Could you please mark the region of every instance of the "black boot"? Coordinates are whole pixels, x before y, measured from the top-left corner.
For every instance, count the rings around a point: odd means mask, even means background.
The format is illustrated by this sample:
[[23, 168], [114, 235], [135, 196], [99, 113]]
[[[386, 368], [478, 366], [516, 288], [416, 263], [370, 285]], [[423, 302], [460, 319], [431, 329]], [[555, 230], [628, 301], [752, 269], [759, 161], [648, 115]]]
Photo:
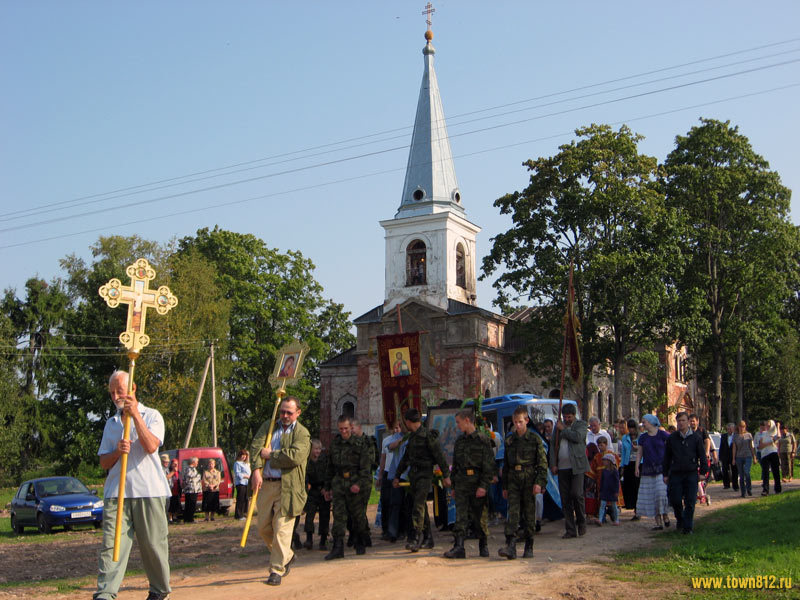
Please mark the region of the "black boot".
[[517, 558], [516, 545], [516, 535], [506, 535], [506, 547], [499, 549], [498, 554], [502, 557], [504, 557], [510, 560]]
[[295, 533], [293, 533], [291, 546], [292, 550], [298, 550], [304, 547], [302, 542], [301, 542], [299, 534]]
[[361, 555], [365, 554], [365, 549], [366, 543], [365, 545], [366, 534], [359, 534], [354, 536], [354, 544], [355, 550], [357, 555]]
[[464, 541], [463, 537], [456, 535], [454, 538], [454, 545], [450, 550], [445, 552], [443, 556], [448, 559], [459, 558], [466, 558], [466, 555], [464, 547]]
[[327, 535], [322, 535], [321, 533], [320, 537], [319, 546], [319, 550], [327, 550]]
[[533, 538], [526, 538], [525, 541], [524, 551], [522, 557], [525, 558], [533, 558]]
[[434, 540], [432, 532], [432, 527], [429, 525], [425, 532], [422, 542], [422, 547], [428, 549], [433, 549], [435, 544], [434, 545]]
[[310, 550], [313, 548], [313, 533], [308, 533], [308, 531], [306, 535], [307, 539], [303, 545], [305, 549]]
[[484, 536], [479, 539], [479, 555], [482, 557], [489, 557], [489, 553], [487, 540]]
[[371, 535], [368, 531], [364, 536], [363, 538], [364, 546], [370, 548], [368, 547], [372, 547], [372, 542]]
[[405, 545], [406, 549], [412, 552], [418, 552], [422, 544], [422, 538], [421, 533], [417, 530], [413, 530], [410, 541]]
[[354, 539], [355, 539], [353, 534], [352, 531], [349, 531], [347, 540], [346, 545], [348, 547], [352, 547], [354, 544]]
[[333, 546], [331, 550], [324, 558], [326, 560], [331, 560], [339, 558], [344, 558], [344, 547], [342, 538], [333, 538]]

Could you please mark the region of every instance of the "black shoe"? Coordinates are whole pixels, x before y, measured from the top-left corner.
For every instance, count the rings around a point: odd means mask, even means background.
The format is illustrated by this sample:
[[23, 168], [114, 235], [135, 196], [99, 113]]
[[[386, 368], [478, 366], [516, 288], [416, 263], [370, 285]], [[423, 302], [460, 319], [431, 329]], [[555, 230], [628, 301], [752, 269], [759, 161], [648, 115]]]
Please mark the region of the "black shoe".
[[690, 535], [694, 532], [690, 529], [683, 529], [683, 534], [688, 535]]
[[326, 560], [331, 560], [340, 558], [344, 558], [344, 547], [342, 538], [334, 538], [333, 542], [333, 546], [331, 550], [324, 558]]
[[631, 518], [631, 521], [639, 521], [641, 518], [642, 517], [637, 514], [633, 514], [635, 515]]
[[669, 528], [671, 523], [670, 522], [668, 519], [664, 519], [663, 524], [664, 528]]
[[504, 557], [510, 560], [516, 559], [517, 555], [516, 548], [516, 536], [512, 535], [506, 535], [506, 547], [500, 548], [498, 551], [499, 556]]
[[347, 547], [352, 547], [354, 544], [354, 536], [351, 531], [351, 533], [348, 534], [348, 536], [346, 544]]
[[169, 600], [169, 593], [162, 594], [160, 593], [150, 591], [148, 595], [146, 600]]
[[318, 548], [320, 549], [318, 550], [327, 550], [327, 535], [320, 535], [320, 539]]
[[563, 539], [576, 538], [578, 537], [576, 533], [570, 532], [566, 532], [561, 536], [562, 538]]
[[284, 571], [283, 577], [285, 577], [289, 574], [290, 568], [291, 565], [295, 562], [296, 554], [293, 554], [292, 558], [284, 565], [285, 573]]
[[299, 534], [295, 533], [293, 536], [291, 545], [291, 549], [294, 550], [298, 550], [303, 548], [303, 543], [301, 542]]
[[266, 582], [267, 585], [275, 586], [279, 586], [281, 583], [281, 576], [276, 573], [270, 573], [270, 574]]
[[311, 533], [307, 533], [307, 538], [303, 546], [306, 550], [311, 550], [313, 547], [313, 534]]
[[415, 553], [418, 552], [422, 544], [421, 537], [422, 539], [421, 532], [415, 531], [406, 545], [405, 548], [410, 551]]
[[365, 534], [363, 540], [364, 546], [368, 548], [373, 546], [372, 545], [372, 541], [371, 536], [369, 533]]
[[581, 524], [577, 526], [577, 532], [579, 536], [581, 536], [585, 535], [586, 531], [586, 526], [585, 524]]
[[454, 536], [454, 544], [452, 548], [443, 554], [444, 557], [449, 559], [462, 558], [460, 559], [466, 558], [466, 555], [464, 547], [464, 541], [463, 537], [459, 536]]
[[541, 531], [541, 521], [537, 520], [535, 526], [535, 532], [538, 533]]
[[748, 489], [747, 491], [747, 495], [750, 497], [752, 497], [752, 491]]
[[488, 548], [487, 539], [485, 538], [479, 538], [479, 556], [484, 557], [488, 557], [490, 556]]
[[390, 537], [389, 534], [384, 532], [384, 533], [381, 534], [380, 539], [382, 541], [390, 541]]
[[523, 558], [533, 558], [533, 538], [527, 538], [525, 541], [524, 551], [522, 557]]

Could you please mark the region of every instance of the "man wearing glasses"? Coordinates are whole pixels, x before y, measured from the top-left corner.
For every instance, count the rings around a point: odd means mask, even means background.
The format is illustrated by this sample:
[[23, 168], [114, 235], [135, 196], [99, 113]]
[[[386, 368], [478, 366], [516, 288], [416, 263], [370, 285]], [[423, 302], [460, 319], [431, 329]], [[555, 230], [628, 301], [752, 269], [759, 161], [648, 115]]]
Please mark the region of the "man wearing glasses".
[[251, 481], [254, 490], [261, 490], [257, 496], [258, 530], [270, 553], [270, 574], [266, 584], [280, 586], [281, 578], [287, 575], [294, 556], [291, 546], [295, 518], [301, 514], [307, 499], [305, 480], [306, 465], [311, 446], [311, 438], [307, 429], [297, 421], [301, 413], [297, 399], [291, 396], [282, 400], [279, 410], [279, 423], [275, 428], [271, 440], [267, 444], [268, 421], [263, 424], [252, 441], [250, 455], [254, 457]]

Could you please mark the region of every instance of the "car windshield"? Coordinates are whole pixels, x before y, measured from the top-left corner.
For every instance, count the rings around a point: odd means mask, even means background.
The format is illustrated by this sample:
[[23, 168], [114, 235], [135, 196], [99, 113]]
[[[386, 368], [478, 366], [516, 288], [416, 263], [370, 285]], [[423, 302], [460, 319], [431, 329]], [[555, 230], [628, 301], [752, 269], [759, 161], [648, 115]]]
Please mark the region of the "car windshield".
[[81, 482], [75, 478], [65, 477], [66, 478], [49, 479], [35, 483], [37, 495], [43, 497], [76, 494], [90, 494], [88, 488]]

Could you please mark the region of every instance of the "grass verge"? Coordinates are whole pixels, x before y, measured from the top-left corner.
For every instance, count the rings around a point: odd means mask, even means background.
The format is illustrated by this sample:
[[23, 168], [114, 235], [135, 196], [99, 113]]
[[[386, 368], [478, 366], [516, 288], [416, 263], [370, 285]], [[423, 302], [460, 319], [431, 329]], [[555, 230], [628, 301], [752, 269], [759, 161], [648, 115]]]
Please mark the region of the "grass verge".
[[[695, 523], [695, 533], [689, 537], [676, 532], [665, 535], [662, 543], [654, 548], [621, 554], [614, 578], [671, 588], [671, 595], [687, 598], [708, 597], [725, 599], [756, 598], [800, 598], [800, 518], [800, 491], [792, 491], [721, 509]], [[741, 589], [743, 585], [758, 586], [760, 577], [761, 584], [780, 583], [791, 577], [793, 589]], [[694, 589], [697, 583], [708, 589]], [[709, 578], [702, 582], [697, 578]]]

